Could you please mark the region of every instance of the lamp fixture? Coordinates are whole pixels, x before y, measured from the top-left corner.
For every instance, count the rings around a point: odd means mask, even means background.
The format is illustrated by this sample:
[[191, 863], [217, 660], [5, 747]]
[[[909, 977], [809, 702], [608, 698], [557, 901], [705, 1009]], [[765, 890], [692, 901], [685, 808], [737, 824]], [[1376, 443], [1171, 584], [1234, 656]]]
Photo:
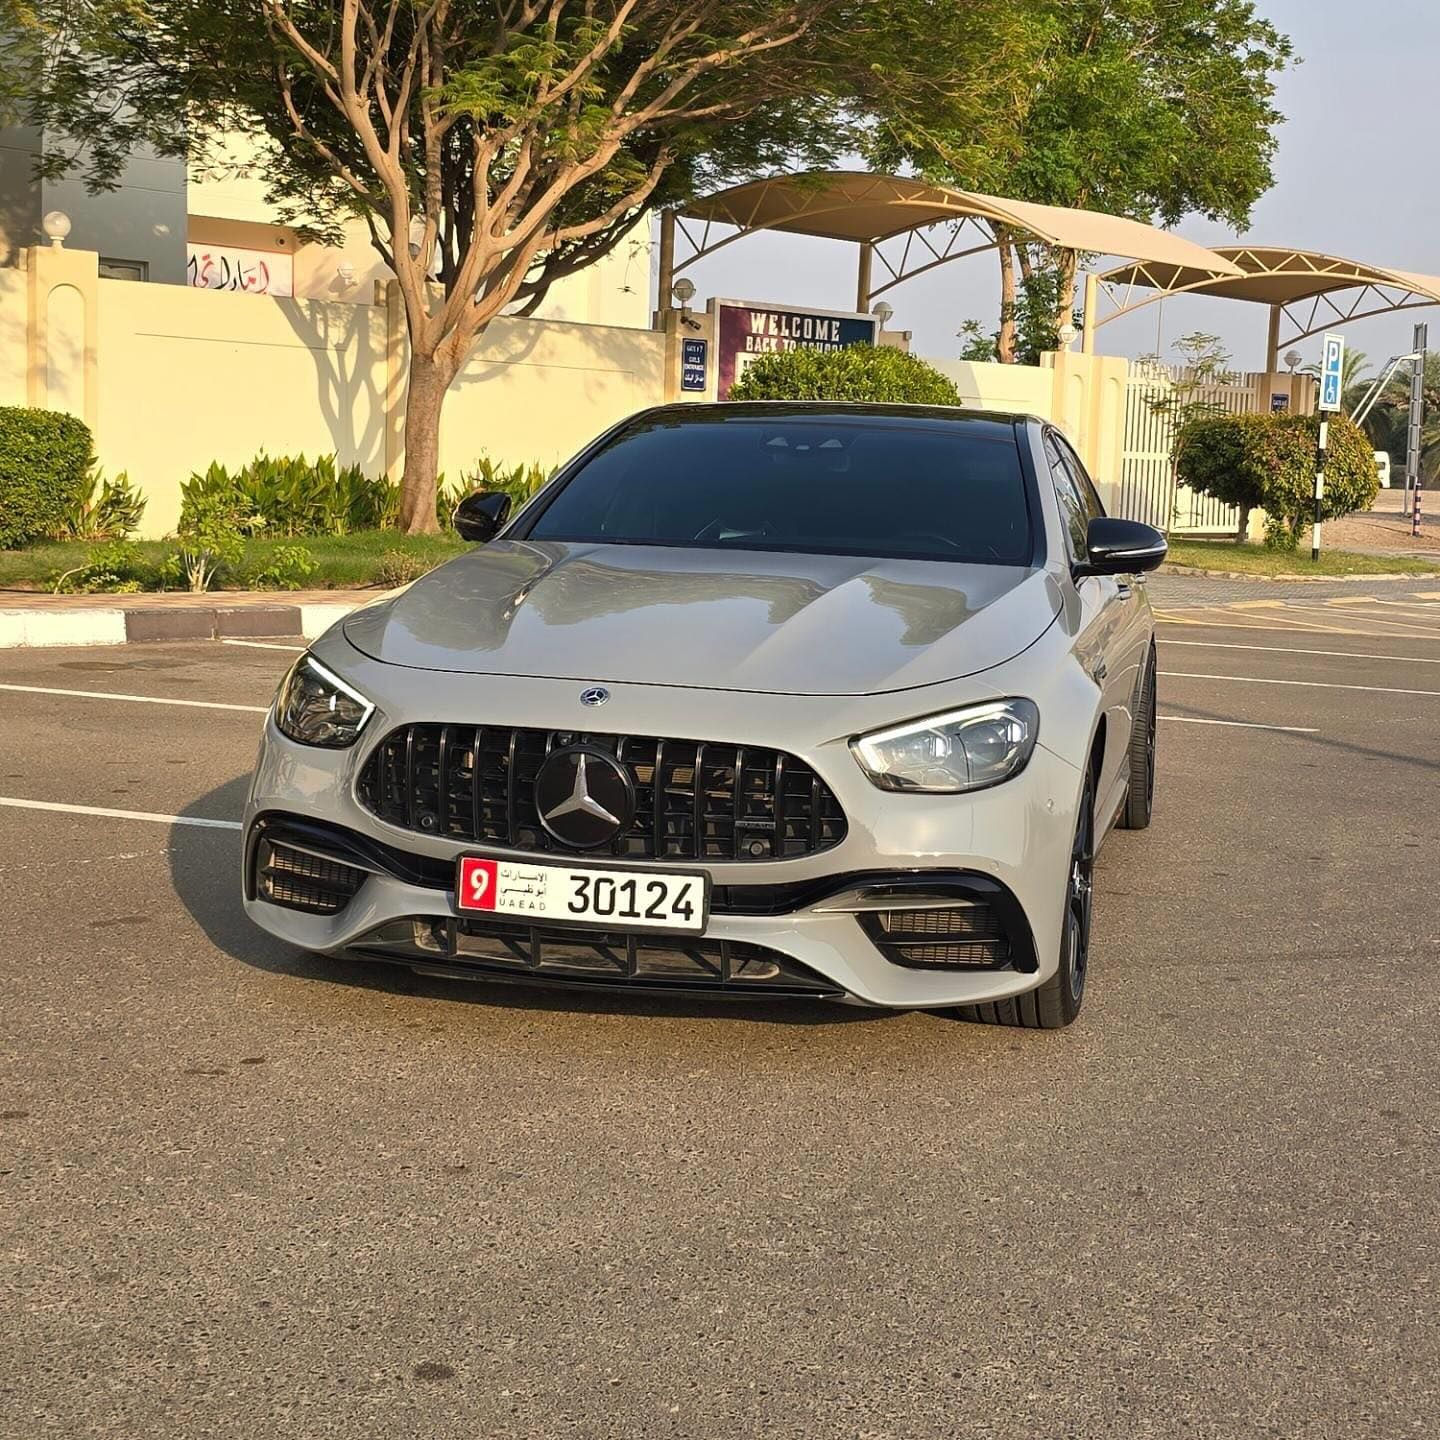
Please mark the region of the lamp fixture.
[[44, 233], [50, 240], [53, 248], [60, 249], [65, 239], [71, 232], [72, 224], [70, 217], [63, 211], [56, 209], [46, 213], [42, 220], [42, 228]]
[[873, 305], [871, 313], [877, 318], [879, 329], [883, 331], [894, 314], [893, 306], [886, 301], [882, 300]]

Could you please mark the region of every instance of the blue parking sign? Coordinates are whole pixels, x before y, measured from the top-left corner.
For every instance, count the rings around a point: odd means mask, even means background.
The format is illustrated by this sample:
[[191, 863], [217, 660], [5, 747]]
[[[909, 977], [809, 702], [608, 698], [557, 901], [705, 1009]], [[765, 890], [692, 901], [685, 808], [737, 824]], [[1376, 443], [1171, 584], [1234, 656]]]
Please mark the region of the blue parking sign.
[[1345, 345], [1344, 338], [1337, 334], [1326, 334], [1324, 342], [1319, 409], [1326, 412], [1335, 412], [1341, 410]]

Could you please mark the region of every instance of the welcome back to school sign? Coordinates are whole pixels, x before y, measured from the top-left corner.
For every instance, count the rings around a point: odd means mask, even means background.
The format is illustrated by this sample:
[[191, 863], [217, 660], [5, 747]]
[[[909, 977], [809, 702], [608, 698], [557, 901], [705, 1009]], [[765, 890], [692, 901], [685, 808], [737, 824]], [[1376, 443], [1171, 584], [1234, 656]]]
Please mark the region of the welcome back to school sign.
[[716, 299], [717, 396], [727, 400], [731, 387], [743, 374], [746, 367], [756, 356], [796, 349], [836, 350], [857, 344], [874, 344], [879, 326], [874, 316], [853, 313], [784, 308], [765, 304]]

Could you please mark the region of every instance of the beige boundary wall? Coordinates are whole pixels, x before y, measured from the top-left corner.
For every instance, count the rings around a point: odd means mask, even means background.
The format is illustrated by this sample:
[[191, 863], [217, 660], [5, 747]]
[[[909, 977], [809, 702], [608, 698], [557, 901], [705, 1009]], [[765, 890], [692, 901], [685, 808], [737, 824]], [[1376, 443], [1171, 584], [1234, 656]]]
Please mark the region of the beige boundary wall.
[[[148, 498], [143, 534], [168, 534], [178, 521], [181, 482], [214, 460], [235, 467], [263, 450], [273, 455], [335, 453], [341, 462], [398, 478], [403, 468], [402, 426], [407, 342], [394, 288], [376, 304], [274, 298], [98, 278], [95, 254], [41, 247], [26, 253], [26, 267], [0, 271], [0, 402], [70, 410], [90, 423], [105, 473], [125, 471]], [[454, 481], [484, 454], [499, 462], [556, 464], [616, 420], [678, 393], [678, 358], [672, 337], [649, 329], [503, 318], [492, 325], [448, 397], [442, 422], [441, 468]], [[1042, 367], [1016, 367], [943, 360], [932, 362], [954, 379], [967, 406], [1038, 415], [1058, 424], [1074, 441], [1109, 505], [1119, 485], [1127, 363], [1117, 358], [1066, 353], [1046, 356]]]
[[[171, 532], [178, 520], [181, 482], [213, 460], [236, 466], [263, 450], [274, 455], [335, 453], [341, 461], [398, 478], [403, 466], [404, 329], [398, 306], [274, 298], [98, 278], [94, 253], [41, 247], [27, 253], [27, 268], [0, 271], [0, 404], [27, 404], [69, 410], [90, 423], [105, 473], [125, 471], [148, 498], [143, 534]], [[441, 467], [453, 481], [483, 454], [501, 462], [556, 464], [616, 420], [663, 399], [665, 338], [651, 330], [505, 318], [494, 323], [452, 388], [442, 420]]]

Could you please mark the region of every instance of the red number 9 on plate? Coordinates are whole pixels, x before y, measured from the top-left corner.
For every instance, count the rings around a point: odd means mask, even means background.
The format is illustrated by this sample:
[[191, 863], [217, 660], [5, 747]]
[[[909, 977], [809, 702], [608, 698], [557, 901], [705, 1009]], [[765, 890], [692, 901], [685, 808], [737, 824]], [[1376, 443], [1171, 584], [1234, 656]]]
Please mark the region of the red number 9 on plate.
[[496, 905], [497, 861], [466, 857], [461, 859], [459, 904], [462, 909], [494, 910]]

